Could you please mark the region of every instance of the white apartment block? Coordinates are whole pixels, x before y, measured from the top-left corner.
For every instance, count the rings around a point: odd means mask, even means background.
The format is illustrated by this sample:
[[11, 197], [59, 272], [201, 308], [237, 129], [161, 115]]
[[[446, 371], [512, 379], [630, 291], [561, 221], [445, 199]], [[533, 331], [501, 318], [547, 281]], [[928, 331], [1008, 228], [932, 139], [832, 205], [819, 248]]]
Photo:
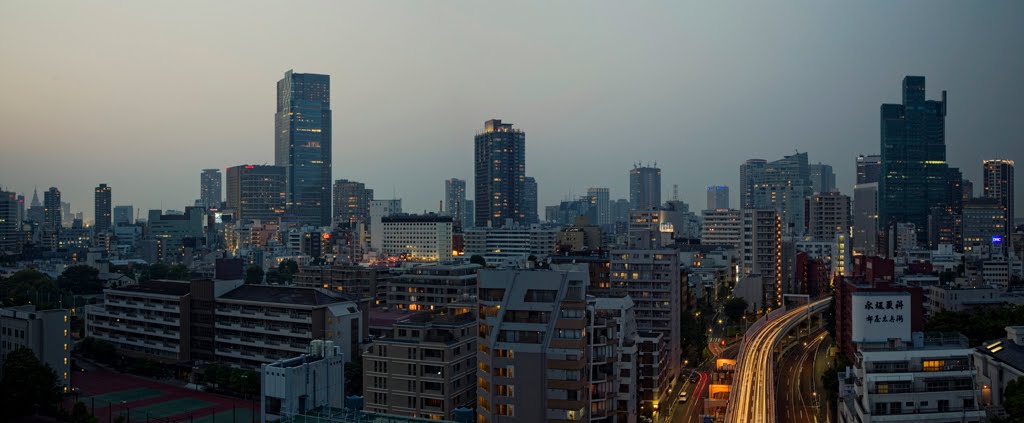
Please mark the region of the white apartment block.
[[70, 367], [69, 360], [71, 345], [69, 333], [70, 327], [68, 310], [61, 309], [47, 310], [38, 310], [32, 305], [7, 308], [0, 308], [0, 368], [8, 354], [20, 348], [30, 349], [40, 361], [50, 366], [56, 374], [63, 388], [66, 392], [70, 383]]
[[469, 229], [464, 232], [465, 256], [479, 255], [483, 256], [488, 264], [501, 264], [511, 260], [523, 260], [532, 255], [541, 259], [554, 253], [557, 243], [558, 229], [544, 229], [537, 225], [526, 227], [478, 228]]
[[701, 245], [712, 245], [727, 246], [736, 248], [740, 248], [742, 244], [743, 221], [741, 211], [728, 209], [719, 209], [717, 210], [703, 210], [702, 214], [704, 222], [702, 227], [701, 240]]
[[381, 218], [382, 234], [382, 243], [381, 250], [384, 254], [394, 256], [405, 255], [408, 260], [428, 262], [444, 262], [452, 260], [452, 247], [453, 221], [451, 216], [427, 215], [394, 215]]

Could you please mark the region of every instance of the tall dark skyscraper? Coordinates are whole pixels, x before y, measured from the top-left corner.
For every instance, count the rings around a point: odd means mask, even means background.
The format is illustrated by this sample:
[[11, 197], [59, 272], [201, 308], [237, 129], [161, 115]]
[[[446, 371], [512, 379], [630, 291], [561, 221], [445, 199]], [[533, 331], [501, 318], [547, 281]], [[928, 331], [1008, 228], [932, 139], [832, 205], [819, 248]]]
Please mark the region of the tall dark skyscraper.
[[1007, 243], [1011, 241], [1010, 236], [1014, 231], [1014, 221], [1015, 217], [1014, 210], [1014, 169], [1015, 165], [1013, 160], [996, 159], [994, 160], [983, 160], [984, 197], [997, 199], [1006, 212]]
[[58, 240], [59, 234], [62, 228], [62, 218], [61, 195], [60, 191], [56, 187], [52, 187], [44, 192], [42, 230], [43, 228], [43, 244], [50, 248], [56, 248], [58, 245]]
[[522, 130], [514, 128], [512, 123], [503, 123], [499, 118], [485, 121], [484, 131], [476, 135], [474, 144], [475, 178], [475, 225], [482, 227], [503, 227], [507, 218], [516, 223], [524, 223], [526, 219], [523, 201], [525, 178], [525, 134]]
[[222, 200], [222, 177], [220, 169], [204, 169], [201, 174], [201, 180], [200, 205], [207, 208], [220, 208]]
[[95, 188], [94, 203], [94, 232], [99, 233], [109, 231], [111, 227], [112, 213], [112, 195], [111, 188], [105, 184], [101, 184]]
[[914, 223], [919, 243], [927, 240], [929, 210], [934, 207], [944, 207], [947, 200], [947, 171], [945, 137], [946, 91], [942, 92], [942, 101], [925, 100], [925, 78], [920, 76], [906, 76], [903, 81], [903, 104], [882, 104], [881, 109], [881, 177], [879, 185], [879, 224], [885, 226], [895, 223]]
[[335, 222], [346, 224], [356, 224], [361, 223], [369, 225], [370, 221], [370, 202], [373, 198], [373, 190], [366, 188], [364, 183], [343, 179], [335, 181], [334, 188], [334, 204]]
[[754, 180], [754, 174], [767, 166], [767, 161], [763, 159], [749, 159], [740, 166], [740, 209], [747, 209], [754, 208], [754, 191], [755, 187]]
[[661, 169], [656, 167], [643, 167], [638, 165], [629, 171], [630, 181], [630, 206], [632, 210], [648, 211], [655, 208], [660, 208], [661, 204]]
[[286, 180], [286, 210], [302, 223], [317, 226], [327, 226], [331, 224], [332, 116], [330, 105], [330, 81], [328, 75], [294, 73], [290, 69], [277, 84], [277, 111], [275, 115], [275, 164], [285, 168]]
[[808, 169], [809, 175], [812, 185], [813, 192], [818, 193], [829, 193], [835, 191], [835, 174], [831, 165], [817, 163], [819, 164], [809, 164]]
[[453, 218], [454, 227], [459, 228], [463, 228], [463, 217], [465, 213], [466, 201], [466, 181], [461, 179], [452, 178], [445, 181], [445, 202], [444, 207], [447, 214]]
[[856, 184], [861, 184], [878, 183], [880, 178], [881, 170], [881, 155], [858, 155], [856, 163]]
[[522, 202], [523, 206], [524, 222], [527, 224], [534, 224], [539, 223], [538, 206], [538, 189], [536, 180], [532, 177], [524, 177], [523, 194], [523, 198]]

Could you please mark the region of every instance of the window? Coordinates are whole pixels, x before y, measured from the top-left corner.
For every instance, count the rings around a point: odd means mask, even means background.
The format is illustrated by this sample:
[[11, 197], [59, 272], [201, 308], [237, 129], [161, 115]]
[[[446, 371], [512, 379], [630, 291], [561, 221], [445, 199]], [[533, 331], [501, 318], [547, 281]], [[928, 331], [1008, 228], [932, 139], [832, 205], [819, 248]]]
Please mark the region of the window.
[[940, 360], [923, 360], [923, 368], [925, 372], [943, 371], [944, 367], [944, 361]]
[[496, 408], [495, 414], [497, 415], [513, 417], [514, 415], [514, 406], [507, 404], [498, 404]]

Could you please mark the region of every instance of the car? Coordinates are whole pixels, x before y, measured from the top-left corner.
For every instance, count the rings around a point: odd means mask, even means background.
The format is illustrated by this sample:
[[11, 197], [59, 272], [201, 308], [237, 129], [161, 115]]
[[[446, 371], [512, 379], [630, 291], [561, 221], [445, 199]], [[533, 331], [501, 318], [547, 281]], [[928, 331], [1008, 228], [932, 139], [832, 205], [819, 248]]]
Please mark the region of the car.
[[683, 403], [687, 402], [687, 393], [684, 389], [684, 391], [681, 391], [679, 397], [679, 402]]
[[689, 381], [692, 383], [697, 383], [699, 379], [699, 378], [698, 374], [694, 373], [690, 375]]

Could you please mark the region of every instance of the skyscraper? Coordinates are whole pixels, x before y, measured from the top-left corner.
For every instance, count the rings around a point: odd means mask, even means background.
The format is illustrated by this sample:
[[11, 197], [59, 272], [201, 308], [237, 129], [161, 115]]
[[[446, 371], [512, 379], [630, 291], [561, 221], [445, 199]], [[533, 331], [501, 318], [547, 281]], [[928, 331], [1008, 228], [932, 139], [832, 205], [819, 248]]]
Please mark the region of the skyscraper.
[[222, 177], [219, 169], [204, 169], [201, 174], [201, 180], [200, 205], [207, 208], [220, 208], [222, 200]]
[[275, 164], [285, 168], [286, 206], [287, 213], [294, 215], [300, 223], [318, 226], [329, 226], [331, 221], [332, 115], [330, 105], [330, 80], [328, 75], [294, 73], [290, 69], [277, 84], [277, 111], [275, 115]]
[[[750, 191], [751, 208], [760, 209], [771, 209], [776, 211], [782, 221], [783, 234], [801, 236], [805, 227], [804, 214], [804, 199], [813, 193], [809, 173], [807, 153], [797, 153], [772, 162], [760, 163], [756, 166], [745, 169], [741, 166], [741, 178], [746, 177], [751, 184]], [[749, 160], [745, 166], [751, 163]]]
[[534, 224], [539, 223], [538, 210], [538, 189], [536, 180], [532, 177], [525, 177], [523, 187], [522, 212], [524, 216], [523, 221], [526, 224]]
[[227, 207], [235, 211], [236, 220], [244, 224], [253, 220], [270, 220], [279, 218], [284, 213], [286, 205], [285, 168], [280, 166], [252, 165], [240, 165], [227, 168]]
[[590, 200], [591, 206], [594, 210], [596, 218], [595, 225], [603, 226], [612, 224], [610, 201], [610, 192], [608, 188], [598, 188], [592, 187], [587, 189], [587, 195]]
[[881, 109], [881, 178], [879, 184], [879, 203], [880, 225], [887, 226], [891, 223], [913, 223], [920, 243], [927, 240], [927, 222], [930, 208], [944, 207], [946, 199], [946, 183], [947, 171], [945, 137], [946, 94], [943, 90], [941, 101], [925, 100], [925, 77], [908, 76], [903, 79], [903, 104], [882, 104]]
[[126, 224], [133, 224], [135, 211], [133, 205], [122, 205], [113, 207], [113, 225]]
[[43, 208], [43, 221], [42, 226], [44, 239], [43, 243], [50, 248], [56, 248], [58, 245], [58, 238], [61, 228], [62, 217], [61, 200], [61, 192], [55, 187], [51, 187], [44, 193]]
[[1005, 211], [1006, 220], [1005, 224], [1006, 232], [1006, 240], [1009, 241], [1013, 238], [1009, 236], [1014, 232], [1014, 160], [994, 159], [992, 160], [984, 160], [983, 166], [984, 192], [984, 196], [988, 198], [996, 199]]
[[445, 212], [454, 219], [454, 228], [463, 228], [463, 218], [466, 208], [466, 181], [461, 179], [453, 178], [445, 180]]
[[101, 184], [95, 188], [94, 205], [94, 231], [98, 233], [109, 231], [111, 227], [112, 209], [112, 195], [111, 188], [106, 184]]
[[727, 186], [707, 186], [707, 210], [729, 209], [729, 190]]
[[820, 193], [828, 193], [835, 190], [835, 175], [832, 166], [830, 165], [818, 163], [808, 165], [808, 171], [812, 186], [813, 192]]
[[878, 232], [879, 228], [878, 219], [878, 182], [872, 183], [859, 183], [854, 187], [853, 220], [853, 250], [857, 255], [874, 256], [878, 254]]
[[881, 155], [858, 155], [856, 162], [856, 169], [857, 173], [856, 178], [856, 184], [861, 184], [878, 183], [881, 172]]
[[475, 222], [477, 226], [488, 227], [503, 227], [507, 218], [514, 223], [523, 223], [526, 219], [523, 202], [525, 179], [525, 134], [522, 130], [514, 128], [512, 123], [503, 123], [499, 118], [485, 121], [484, 131], [476, 135], [474, 140], [475, 184]]
[[16, 254], [20, 252], [20, 240], [19, 231], [21, 223], [17, 218], [18, 212], [18, 205], [17, 194], [13, 192], [0, 191], [0, 253]]
[[807, 224], [807, 229], [805, 233], [817, 241], [833, 241], [838, 233], [849, 234], [851, 224], [850, 219], [851, 212], [850, 197], [837, 192], [815, 193], [805, 199], [805, 213]]
[[760, 275], [762, 285], [760, 303], [773, 308], [782, 302], [782, 284], [783, 274], [781, 266], [782, 260], [782, 222], [778, 214], [773, 209], [743, 209], [742, 214], [742, 237], [743, 241], [742, 260], [742, 271], [743, 275], [754, 274]]
[[638, 210], [647, 211], [661, 206], [661, 172], [660, 168], [654, 167], [641, 167], [639, 165], [630, 170], [630, 206], [632, 210]]
[[763, 168], [767, 165], [767, 161], [762, 159], [749, 159], [740, 166], [740, 209], [746, 209], [753, 208], [754, 181], [753, 178], [755, 173]]
[[361, 223], [369, 225], [370, 221], [370, 203], [373, 198], [373, 190], [366, 188], [364, 183], [342, 179], [338, 179], [334, 185], [334, 204], [335, 222], [342, 224], [356, 224]]

